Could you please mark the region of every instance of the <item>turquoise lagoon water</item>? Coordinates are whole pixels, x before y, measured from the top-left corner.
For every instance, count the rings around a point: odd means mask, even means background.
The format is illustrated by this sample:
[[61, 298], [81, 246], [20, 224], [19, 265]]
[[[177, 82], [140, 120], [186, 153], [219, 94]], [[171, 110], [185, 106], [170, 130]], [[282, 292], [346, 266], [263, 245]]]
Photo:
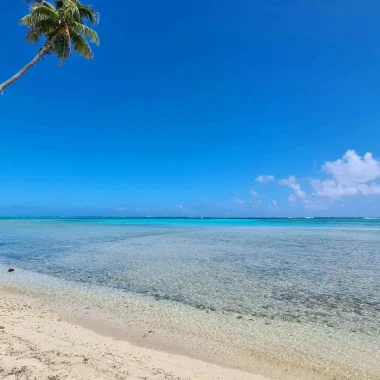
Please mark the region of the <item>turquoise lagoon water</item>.
[[[183, 305], [195, 311], [220, 313], [234, 317], [236, 321], [256, 321], [281, 327], [281, 322], [291, 326], [308, 326], [308, 330], [339, 333], [346, 338], [339, 343], [338, 353], [347, 351], [347, 360], [353, 364], [360, 351], [367, 359], [364, 368], [356, 368], [364, 379], [367, 372], [376, 378], [380, 373], [379, 364], [374, 362], [380, 355], [380, 219], [315, 219], [299, 218], [253, 219], [176, 219], [62, 218], [40, 219], [4, 218], [0, 222], [0, 263], [87, 286], [98, 286], [148, 298], [164, 304]], [[371, 354], [365, 356], [363, 349]]]

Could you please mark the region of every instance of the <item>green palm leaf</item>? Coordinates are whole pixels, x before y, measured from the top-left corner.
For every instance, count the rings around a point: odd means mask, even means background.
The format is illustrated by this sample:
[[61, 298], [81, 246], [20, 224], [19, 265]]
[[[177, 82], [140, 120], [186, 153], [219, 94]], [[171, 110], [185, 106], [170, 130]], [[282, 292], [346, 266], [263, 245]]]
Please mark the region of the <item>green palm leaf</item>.
[[99, 21], [99, 14], [95, 11], [89, 6], [79, 4], [81, 5], [78, 6], [82, 22], [86, 20], [88, 20], [92, 25], [96, 25]]
[[56, 40], [54, 47], [54, 51], [56, 55], [60, 58], [60, 62], [59, 65], [62, 66], [66, 60], [70, 57], [71, 53], [71, 42], [70, 35], [69, 35], [65, 33], [59, 36]]
[[101, 44], [97, 33], [92, 29], [83, 24], [76, 22], [72, 22], [70, 26], [72, 27], [70, 29], [75, 31], [75, 32], [79, 33], [83, 36], [88, 38], [90, 42], [94, 43], [97, 45]]
[[84, 38], [78, 33], [72, 30], [71, 33], [71, 38], [74, 48], [77, 53], [85, 58], [90, 60], [93, 58], [93, 54], [90, 46]]
[[36, 5], [31, 7], [31, 13], [20, 20], [19, 24], [30, 25], [35, 25], [44, 20], [48, 20], [52, 22], [58, 23], [59, 22], [60, 16], [58, 12], [54, 9], [52, 9], [48, 7], [39, 5]]

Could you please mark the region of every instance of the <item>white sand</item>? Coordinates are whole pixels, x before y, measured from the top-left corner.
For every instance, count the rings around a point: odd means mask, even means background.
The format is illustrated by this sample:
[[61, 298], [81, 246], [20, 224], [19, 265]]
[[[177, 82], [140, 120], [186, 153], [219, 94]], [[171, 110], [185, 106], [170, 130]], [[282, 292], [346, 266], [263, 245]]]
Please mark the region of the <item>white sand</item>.
[[169, 379], [173, 380], [190, 379], [236, 379], [269, 380], [264, 377], [237, 370], [225, 368], [187, 357], [135, 346], [125, 341], [118, 341], [108, 337], [102, 336], [90, 330], [59, 319], [58, 315], [51, 311], [46, 307], [37, 306], [27, 298], [0, 291], [0, 326], [5, 326], [0, 331], [0, 378], [10, 380], [55, 380], [68, 379], [73, 380], [86, 379], [90, 380], [115, 379]]

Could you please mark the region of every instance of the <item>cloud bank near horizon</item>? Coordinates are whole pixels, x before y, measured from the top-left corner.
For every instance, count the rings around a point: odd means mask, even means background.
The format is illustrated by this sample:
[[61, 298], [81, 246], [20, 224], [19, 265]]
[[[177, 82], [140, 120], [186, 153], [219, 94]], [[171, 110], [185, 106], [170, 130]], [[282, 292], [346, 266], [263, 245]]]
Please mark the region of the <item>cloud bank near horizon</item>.
[[[325, 161], [320, 170], [320, 176], [310, 177], [306, 179], [302, 180], [309, 189], [307, 193], [301, 186], [300, 182], [295, 175], [291, 175], [287, 178], [279, 179], [275, 184], [289, 188], [292, 190], [287, 199], [289, 203], [293, 204], [300, 201], [306, 209], [327, 209], [328, 205], [335, 201], [339, 201], [348, 197], [364, 197], [380, 195], [380, 183], [376, 181], [380, 180], [380, 161], [374, 158], [372, 153], [368, 152], [363, 156], [358, 155], [355, 150], [349, 150], [340, 158], [334, 161]], [[264, 185], [275, 181], [275, 175], [271, 174], [257, 176], [256, 181]], [[273, 210], [273, 203], [267, 206]]]
[[311, 162], [310, 167], [314, 172], [307, 176], [298, 176], [287, 172], [261, 175], [255, 177], [254, 183], [242, 190], [245, 195], [239, 196], [233, 193], [226, 194], [224, 189], [219, 190], [218, 198], [199, 200], [190, 193], [187, 200], [182, 195], [176, 200], [170, 200], [164, 203], [150, 203], [142, 201], [138, 202], [126, 196], [113, 205], [105, 205], [101, 208], [96, 206], [80, 206], [67, 209], [50, 206], [36, 206], [32, 204], [17, 204], [9, 206], [0, 205], [0, 215], [7, 216], [47, 216], [51, 215], [74, 216], [219, 216], [257, 216], [300, 215], [307, 214], [319, 215], [380, 216], [380, 160], [375, 158], [372, 153], [368, 152], [361, 156], [354, 150], [348, 150], [339, 159], [324, 162], [315, 173], [316, 167]]

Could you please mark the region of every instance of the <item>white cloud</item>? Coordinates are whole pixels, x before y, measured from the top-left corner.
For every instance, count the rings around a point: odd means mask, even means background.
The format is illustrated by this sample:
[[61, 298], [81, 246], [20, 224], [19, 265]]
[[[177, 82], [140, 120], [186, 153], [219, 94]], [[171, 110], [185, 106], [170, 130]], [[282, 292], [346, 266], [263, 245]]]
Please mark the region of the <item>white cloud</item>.
[[359, 192], [364, 195], [380, 195], [380, 184], [372, 183], [370, 184], [359, 184], [358, 187]]
[[234, 199], [234, 203], [235, 203], [240, 206], [237, 207], [244, 209], [249, 209], [255, 206], [255, 203], [258, 201], [249, 200], [245, 200], [235, 196]]
[[127, 211], [129, 208], [129, 206], [122, 205], [118, 205], [114, 207], [114, 210], [117, 211]]
[[312, 179], [311, 184], [315, 191], [316, 195], [324, 197], [328, 197], [338, 199], [344, 196], [353, 196], [358, 194], [358, 189], [354, 186], [344, 186], [338, 183], [334, 180], [326, 180], [322, 181], [318, 179]]
[[234, 200], [235, 203], [240, 204], [244, 204], [245, 202], [245, 201], [237, 197], [235, 197]]
[[[373, 157], [372, 153], [367, 153], [363, 156], [358, 155], [354, 150], [349, 150], [340, 158], [334, 161], [326, 161], [321, 167], [320, 175], [310, 179], [309, 185], [299, 180], [293, 175], [276, 181], [279, 185], [288, 187], [292, 190], [288, 197], [288, 201], [296, 207], [301, 204], [305, 209], [312, 210], [325, 210], [328, 206], [333, 204], [337, 205], [336, 201], [346, 197], [373, 196], [380, 196], [380, 160]], [[275, 181], [275, 175], [261, 175], [256, 178], [256, 181], [262, 184]], [[268, 206], [271, 210], [275, 210], [279, 209], [277, 202], [273, 200]], [[251, 196], [256, 196], [259, 194], [253, 189], [251, 189]], [[247, 201], [240, 200], [242, 205], [247, 203]], [[318, 164], [314, 161], [314, 168]], [[236, 199], [235, 202], [240, 203]]]
[[291, 176], [287, 179], [281, 179], [279, 182], [280, 185], [286, 186], [290, 187], [293, 191], [293, 196], [288, 200], [293, 201], [297, 200], [294, 198], [297, 198], [301, 200], [305, 200], [306, 198], [306, 193], [302, 190], [300, 185], [297, 181], [295, 176]]
[[327, 162], [322, 166], [322, 170], [332, 177], [323, 181], [315, 178], [311, 180], [311, 184], [314, 189], [317, 196], [324, 197], [328, 197], [334, 199], [339, 199], [342, 197], [364, 195], [362, 196], [380, 195], [380, 184], [373, 182], [375, 180], [380, 178], [380, 162], [373, 158], [372, 153], [367, 153], [362, 157], [357, 154], [354, 150], [348, 150], [342, 158], [332, 162]]
[[325, 162], [322, 168], [325, 171], [330, 174], [337, 183], [347, 186], [366, 183], [380, 178], [380, 162], [374, 159], [371, 153], [366, 153], [363, 158], [357, 154], [354, 150], [348, 150], [342, 158], [332, 162]]
[[274, 181], [275, 177], [272, 175], [261, 175], [257, 177], [256, 180], [257, 181], [263, 184], [273, 181]]
[[272, 210], [276, 210], [280, 208], [279, 207], [276, 201], [274, 199], [271, 204], [267, 206]]

